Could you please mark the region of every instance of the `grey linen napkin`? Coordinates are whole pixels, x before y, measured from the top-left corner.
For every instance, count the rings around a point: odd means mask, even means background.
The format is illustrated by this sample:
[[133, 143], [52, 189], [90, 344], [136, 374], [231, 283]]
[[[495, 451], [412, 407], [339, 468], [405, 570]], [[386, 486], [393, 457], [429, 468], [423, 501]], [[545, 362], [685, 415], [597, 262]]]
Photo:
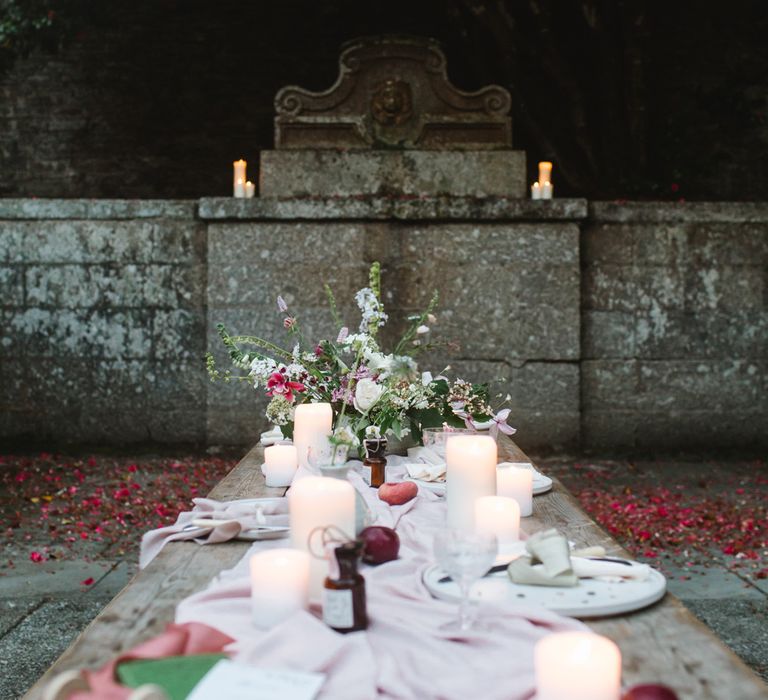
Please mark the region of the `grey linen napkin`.
[[550, 529], [532, 535], [526, 542], [526, 550], [528, 554], [520, 557], [511, 562], [508, 568], [508, 575], [513, 582], [518, 584], [568, 587], [577, 585], [578, 579], [572, 568], [569, 544], [566, 538], [555, 529]]

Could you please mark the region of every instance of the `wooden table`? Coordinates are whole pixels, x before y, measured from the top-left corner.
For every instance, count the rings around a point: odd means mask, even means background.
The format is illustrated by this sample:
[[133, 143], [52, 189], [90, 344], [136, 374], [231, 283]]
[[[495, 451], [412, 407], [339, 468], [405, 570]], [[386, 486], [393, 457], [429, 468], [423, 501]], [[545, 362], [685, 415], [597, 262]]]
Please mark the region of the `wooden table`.
[[[683, 700], [755, 700], [768, 698], [768, 687], [673, 596], [667, 594], [663, 600], [649, 608], [634, 614], [588, 621], [593, 630], [612, 639], [620, 646], [623, 658], [623, 678], [626, 685], [642, 682], [662, 682], [675, 689]], [[173, 620], [175, 607], [180, 600], [206, 587], [218, 572], [235, 566], [249, 548], [250, 542], [233, 542], [204, 547], [188, 541], [170, 544], [110, 602], [24, 697], [29, 700], [41, 699], [43, 686], [56, 674], [72, 668], [97, 668], [114, 656], [161, 632], [167, 623]], [[549, 494], [535, 497], [533, 516], [524, 520], [524, 528], [530, 533], [553, 527], [560, 529], [580, 546], [603, 545], [612, 555], [629, 556], [624, 550], [586, 515], [575, 498], [556, 480], [553, 489]], [[259, 467], [263, 461], [263, 449], [257, 445], [211, 492], [209, 497], [221, 500], [284, 495], [285, 489], [267, 488]], [[500, 439], [500, 456], [507, 461], [531, 461], [508, 437]]]

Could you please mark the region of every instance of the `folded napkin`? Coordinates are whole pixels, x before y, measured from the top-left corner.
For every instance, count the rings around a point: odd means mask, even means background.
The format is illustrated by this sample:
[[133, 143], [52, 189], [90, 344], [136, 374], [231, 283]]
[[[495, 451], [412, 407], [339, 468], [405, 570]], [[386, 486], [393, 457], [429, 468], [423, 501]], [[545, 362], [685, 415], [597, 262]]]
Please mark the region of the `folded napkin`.
[[408, 460], [404, 465], [409, 477], [425, 481], [445, 481], [446, 465], [444, 458], [429, 448], [425, 447], [414, 447], [407, 450]]
[[613, 581], [626, 580], [645, 580], [651, 571], [647, 565], [604, 556], [604, 552], [595, 552], [599, 555], [591, 558], [585, 555], [593, 553], [586, 550], [571, 553], [567, 539], [554, 528], [534, 534], [526, 542], [527, 555], [523, 555], [511, 562], [508, 568], [508, 575], [514, 583], [529, 585], [560, 586], [568, 587], [577, 585], [579, 578], [594, 578]]
[[[205, 498], [193, 499], [194, 506], [192, 511], [181, 512], [173, 525], [149, 531], [142, 536], [139, 566], [144, 569], [169, 541], [194, 540], [200, 544], [214, 544], [236, 538], [242, 531], [263, 526], [288, 526], [289, 522], [287, 498], [272, 499], [256, 505], [253, 500], [238, 500], [222, 502]], [[199, 520], [210, 520], [210, 529], [206, 530], [195, 529], [184, 531], [185, 527]]]

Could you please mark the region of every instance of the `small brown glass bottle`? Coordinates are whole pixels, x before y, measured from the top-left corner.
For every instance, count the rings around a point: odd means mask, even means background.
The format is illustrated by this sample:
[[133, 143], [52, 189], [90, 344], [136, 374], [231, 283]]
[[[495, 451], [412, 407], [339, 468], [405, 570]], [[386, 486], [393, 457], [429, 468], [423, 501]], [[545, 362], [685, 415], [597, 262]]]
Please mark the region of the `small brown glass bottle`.
[[338, 578], [326, 577], [322, 597], [323, 621], [331, 628], [342, 633], [365, 630], [368, 623], [366, 608], [365, 579], [357, 570], [358, 562], [362, 552], [363, 543], [359, 539], [340, 544], [335, 548], [334, 553], [338, 566]]
[[364, 466], [370, 467], [370, 487], [377, 488], [386, 482], [386, 469], [387, 461], [384, 455], [387, 448], [387, 438], [371, 438], [364, 440], [364, 447], [366, 455], [364, 461]]

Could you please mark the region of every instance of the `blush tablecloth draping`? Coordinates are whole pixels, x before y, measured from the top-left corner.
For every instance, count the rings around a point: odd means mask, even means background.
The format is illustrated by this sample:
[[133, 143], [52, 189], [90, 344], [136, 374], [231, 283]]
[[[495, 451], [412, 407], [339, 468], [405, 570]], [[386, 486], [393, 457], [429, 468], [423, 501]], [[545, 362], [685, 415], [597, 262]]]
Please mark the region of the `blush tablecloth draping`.
[[[396, 527], [401, 543], [400, 559], [375, 567], [364, 567], [370, 623], [366, 631], [342, 635], [330, 629], [312, 612], [300, 611], [269, 631], [260, 631], [251, 624], [250, 584], [248, 562], [251, 554], [264, 548], [286, 546], [285, 541], [257, 542], [235, 568], [221, 573], [207, 589], [184, 600], [177, 608], [176, 623], [197, 622], [212, 626], [236, 640], [228, 647], [235, 659], [259, 666], [289, 668], [328, 674], [319, 698], [323, 700], [366, 700], [370, 698], [465, 700], [469, 697], [481, 697], [485, 700], [528, 700], [535, 695], [533, 656], [535, 642], [551, 632], [587, 629], [582, 623], [524, 604], [490, 603], [481, 605], [479, 612], [482, 628], [462, 633], [450, 633], [440, 628], [457, 615], [456, 605], [433, 599], [422, 583], [422, 571], [433, 562], [433, 536], [446, 526], [446, 502], [421, 487], [415, 500], [394, 508], [379, 500], [376, 491], [365, 484], [358, 465], [348, 476], [371, 508], [374, 524]], [[404, 462], [394, 459], [392, 475]]]

